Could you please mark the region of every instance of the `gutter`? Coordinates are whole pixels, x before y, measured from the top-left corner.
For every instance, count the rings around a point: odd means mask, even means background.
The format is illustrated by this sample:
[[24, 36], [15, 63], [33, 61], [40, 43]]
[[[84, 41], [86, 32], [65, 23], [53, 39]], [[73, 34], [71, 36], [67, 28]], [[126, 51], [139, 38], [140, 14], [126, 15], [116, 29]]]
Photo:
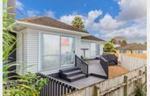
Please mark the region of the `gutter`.
[[[35, 24], [27, 22], [19, 21], [18, 20], [14, 23], [16, 27], [20, 27], [32, 28], [42, 30], [40, 29], [48, 31], [54, 31], [67, 33], [76, 35], [85, 36], [89, 36], [90, 34], [89, 33], [85, 33], [77, 31], [70, 30], [59, 28], [47, 26], [43, 25]], [[16, 26], [16, 25], [17, 25], [18, 26]]]

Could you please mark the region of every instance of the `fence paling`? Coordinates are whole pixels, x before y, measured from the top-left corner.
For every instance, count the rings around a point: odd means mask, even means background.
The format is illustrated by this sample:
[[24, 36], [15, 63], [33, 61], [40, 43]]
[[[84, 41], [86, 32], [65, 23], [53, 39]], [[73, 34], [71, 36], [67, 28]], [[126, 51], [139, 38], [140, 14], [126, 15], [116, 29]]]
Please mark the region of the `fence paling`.
[[[96, 96], [108, 96], [106, 95], [111, 96], [112, 94], [116, 94], [112, 96], [123, 96], [124, 92], [123, 89], [124, 91], [124, 86], [128, 85], [126, 91], [127, 91], [126, 96], [134, 96], [134, 88], [133, 88], [135, 83], [134, 82], [138, 80], [143, 79], [143, 76], [145, 76], [145, 67], [141, 67], [141, 68], [136, 69], [132, 71], [131, 71], [128, 73], [118, 77], [106, 80], [102, 82], [96, 83], [98, 84], [93, 85], [93, 89], [95, 85], [96, 87], [97, 85], [97, 89], [99, 90], [97, 90], [99, 93], [100, 94]], [[79, 90], [76, 92], [75, 93], [79, 92], [77, 93], [80, 95], [66, 95], [69, 96], [87, 96], [86, 94], [90, 94], [91, 92], [85, 90], [85, 89], [90, 88], [92, 87], [88, 87], [83, 89], [81, 90], [83, 91]], [[127, 81], [129, 82], [125, 83], [124, 81], [124, 76], [127, 76], [128, 77]], [[84, 93], [82, 92], [87, 93], [85, 94], [83, 94], [83, 95], [79, 93]], [[74, 94], [73, 92], [72, 94]], [[89, 96], [91, 95], [87, 95]], [[108, 95], [109, 94], [111, 95]]]
[[40, 93], [40, 96], [62, 96], [66, 94], [70, 93], [76, 90], [77, 89], [73, 87], [58, 80], [50, 76], [46, 76], [42, 74], [39, 73], [39, 75], [43, 76], [44, 77], [49, 79], [47, 80], [49, 80], [47, 85], [43, 87], [43, 88]]
[[126, 68], [130, 71], [141, 67], [146, 65], [146, 60], [144, 59], [142, 59], [134, 57], [128, 56], [129, 55], [120, 54], [119, 57], [119, 61], [120, 61], [122, 66]]

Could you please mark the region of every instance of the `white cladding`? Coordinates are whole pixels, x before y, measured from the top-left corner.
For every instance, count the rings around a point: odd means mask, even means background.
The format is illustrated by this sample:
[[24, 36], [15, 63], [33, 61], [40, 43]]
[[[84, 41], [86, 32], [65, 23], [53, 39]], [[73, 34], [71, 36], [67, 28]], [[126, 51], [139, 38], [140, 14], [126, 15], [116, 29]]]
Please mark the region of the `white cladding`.
[[[23, 30], [23, 32], [18, 32], [17, 35], [18, 42], [17, 43], [17, 61], [19, 65], [17, 68], [17, 70], [19, 73], [30, 72], [38, 72], [40, 68], [41, 60], [41, 49], [42, 51], [41, 42], [41, 38], [42, 34], [59, 34], [59, 35], [63, 33], [57, 32], [51, 32], [39, 30], [31, 29], [25, 29], [27, 30]], [[81, 36], [69, 34], [62, 34], [65, 36], [71, 36], [75, 38], [75, 51], [76, 55], [81, 56], [81, 52], [80, 48], [81, 42]]]

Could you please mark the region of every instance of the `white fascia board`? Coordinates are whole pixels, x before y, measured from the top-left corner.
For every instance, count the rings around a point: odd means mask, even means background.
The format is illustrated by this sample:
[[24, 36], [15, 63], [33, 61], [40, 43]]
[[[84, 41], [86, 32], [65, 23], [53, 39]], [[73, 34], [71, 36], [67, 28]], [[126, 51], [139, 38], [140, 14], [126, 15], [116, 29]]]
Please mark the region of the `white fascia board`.
[[42, 25], [36, 24], [25, 22], [20, 21], [16, 21], [15, 25], [19, 25], [22, 26], [33, 29], [37, 29], [41, 30], [50, 31], [62, 32], [68, 34], [72, 34], [82, 36], [86, 36], [91, 35], [89, 33], [85, 33], [71, 30], [64, 29], [53, 27]]

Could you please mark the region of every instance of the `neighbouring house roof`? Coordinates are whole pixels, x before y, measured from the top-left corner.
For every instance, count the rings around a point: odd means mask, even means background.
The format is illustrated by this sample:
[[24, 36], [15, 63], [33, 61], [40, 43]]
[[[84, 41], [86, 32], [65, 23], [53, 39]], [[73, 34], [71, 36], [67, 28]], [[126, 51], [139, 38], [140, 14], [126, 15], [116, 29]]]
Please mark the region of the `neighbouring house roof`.
[[42, 16], [44, 17], [35, 17], [20, 19], [19, 21], [27, 22], [30, 23], [34, 23], [35, 24], [48, 26], [58, 28], [70, 30], [81, 32], [85, 33], [89, 33], [84, 30], [81, 30], [72, 26], [62, 22], [49, 17]]
[[117, 36], [111, 39], [120, 40], [126, 40], [126, 38], [122, 36]]
[[108, 74], [109, 78], [113, 78], [124, 74], [129, 72], [128, 71], [126, 68], [125, 68], [119, 65], [115, 66], [111, 66], [107, 67], [110, 69], [108, 69], [109, 71], [108, 73], [109, 75]]
[[91, 35], [87, 36], [80, 37], [82, 38], [80, 39], [89, 40], [100, 41], [104, 41], [104, 40]]
[[129, 50], [146, 50], [146, 45], [142, 44], [133, 43], [131, 44], [127, 44], [126, 46], [122, 47], [118, 47], [118, 49]]

